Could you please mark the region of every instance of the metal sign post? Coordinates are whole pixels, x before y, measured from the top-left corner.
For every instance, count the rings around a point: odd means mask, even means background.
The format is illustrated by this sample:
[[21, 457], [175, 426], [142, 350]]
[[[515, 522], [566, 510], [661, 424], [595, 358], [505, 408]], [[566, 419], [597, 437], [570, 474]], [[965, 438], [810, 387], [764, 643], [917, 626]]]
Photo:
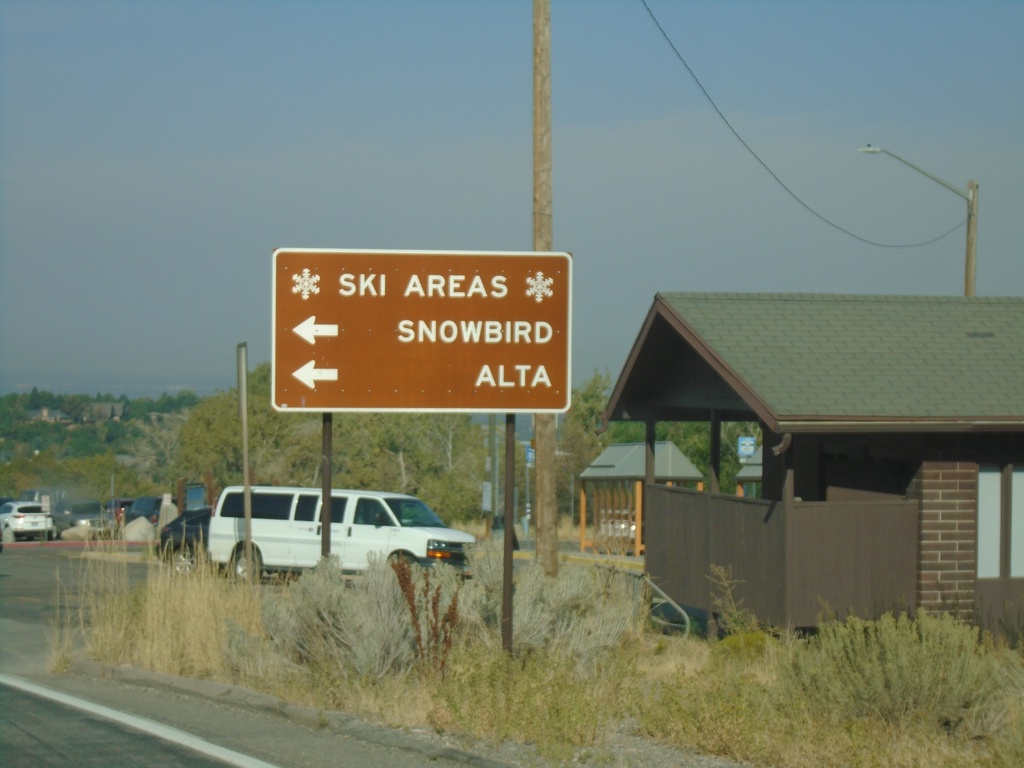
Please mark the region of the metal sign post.
[[247, 390], [247, 342], [242, 342], [237, 345], [237, 368], [239, 412], [242, 431], [243, 475], [244, 491], [243, 495], [244, 513], [244, 555], [248, 578], [258, 580], [260, 575], [254, 571], [252, 540], [251, 485], [249, 466], [249, 458]]

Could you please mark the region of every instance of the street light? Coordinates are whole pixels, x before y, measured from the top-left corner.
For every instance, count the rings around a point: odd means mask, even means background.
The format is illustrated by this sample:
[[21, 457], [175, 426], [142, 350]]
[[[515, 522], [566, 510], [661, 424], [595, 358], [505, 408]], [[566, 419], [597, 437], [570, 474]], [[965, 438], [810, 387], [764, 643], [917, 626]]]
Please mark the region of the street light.
[[867, 153], [883, 153], [899, 161], [965, 199], [967, 203], [967, 230], [965, 276], [965, 296], [975, 296], [976, 251], [978, 206], [978, 184], [974, 181], [969, 179], [967, 191], [962, 190], [924, 170], [903, 158], [890, 151], [869, 145], [857, 151]]

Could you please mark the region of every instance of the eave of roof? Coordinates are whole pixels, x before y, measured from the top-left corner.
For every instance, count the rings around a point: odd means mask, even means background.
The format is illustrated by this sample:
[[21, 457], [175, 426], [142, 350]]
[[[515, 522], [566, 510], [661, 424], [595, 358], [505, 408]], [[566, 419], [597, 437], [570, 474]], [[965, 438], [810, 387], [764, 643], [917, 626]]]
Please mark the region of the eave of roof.
[[782, 294], [657, 294], [605, 410], [605, 420], [637, 418], [673, 421], [671, 400], [686, 401], [679, 391], [660, 397], [643, 399], [650, 389], [633, 377], [655, 377], [656, 357], [645, 348], [650, 344], [666, 345], [666, 337], [673, 335], [697, 355], [718, 388], [713, 398], [705, 398], [704, 409], [727, 402], [725, 390], [735, 395], [749, 414], [777, 432], [870, 431], [990, 431], [1024, 429], [1024, 298], [909, 297]]

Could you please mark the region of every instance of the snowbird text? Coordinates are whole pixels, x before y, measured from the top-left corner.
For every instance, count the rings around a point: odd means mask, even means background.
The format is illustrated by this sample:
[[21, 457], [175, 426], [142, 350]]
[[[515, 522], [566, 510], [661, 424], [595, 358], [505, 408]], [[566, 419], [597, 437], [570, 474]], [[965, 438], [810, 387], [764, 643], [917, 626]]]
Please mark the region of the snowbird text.
[[398, 341], [405, 343], [435, 343], [439, 341], [443, 343], [528, 344], [546, 344], [553, 338], [553, 329], [550, 323], [543, 321], [456, 320], [417, 320], [405, 319], [398, 323], [397, 333]]

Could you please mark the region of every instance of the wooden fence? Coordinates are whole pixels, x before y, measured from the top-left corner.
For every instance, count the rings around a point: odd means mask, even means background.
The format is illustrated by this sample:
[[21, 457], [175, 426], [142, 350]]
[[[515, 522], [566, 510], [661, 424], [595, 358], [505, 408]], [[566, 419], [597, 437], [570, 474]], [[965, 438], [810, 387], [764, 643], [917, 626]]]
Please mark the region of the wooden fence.
[[874, 618], [889, 610], [916, 610], [916, 591], [918, 502], [906, 500], [798, 502], [789, 510], [781, 503], [655, 485], [647, 487], [646, 536], [646, 568], [654, 582], [678, 603], [711, 613], [716, 595], [709, 577], [712, 565], [729, 568], [737, 584], [733, 594], [762, 621], [775, 626], [814, 627], [822, 614]]

